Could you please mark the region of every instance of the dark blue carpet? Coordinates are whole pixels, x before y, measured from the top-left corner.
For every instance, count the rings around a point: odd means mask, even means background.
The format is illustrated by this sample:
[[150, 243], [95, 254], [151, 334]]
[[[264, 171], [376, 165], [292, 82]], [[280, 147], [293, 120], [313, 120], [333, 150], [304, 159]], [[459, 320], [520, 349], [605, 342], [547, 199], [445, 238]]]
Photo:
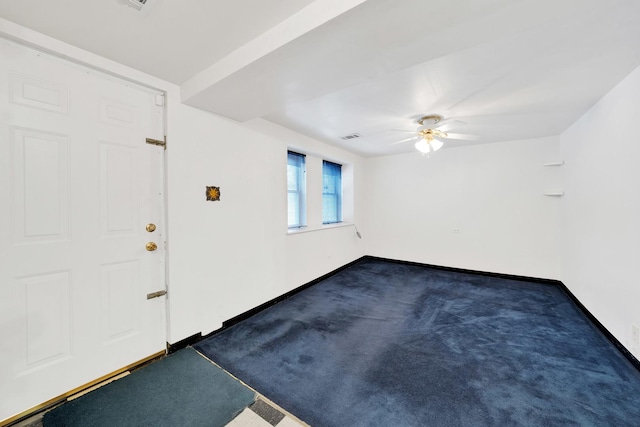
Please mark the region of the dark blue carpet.
[[559, 287], [399, 264], [367, 259], [284, 301], [197, 344], [196, 348], [264, 395], [313, 426], [640, 426], [640, 374], [597, 330]]
[[187, 348], [138, 370], [128, 376], [104, 386], [86, 395], [67, 403], [45, 414], [43, 422], [45, 427], [73, 427], [166, 426], [223, 427], [254, 400], [256, 394], [191, 349]]

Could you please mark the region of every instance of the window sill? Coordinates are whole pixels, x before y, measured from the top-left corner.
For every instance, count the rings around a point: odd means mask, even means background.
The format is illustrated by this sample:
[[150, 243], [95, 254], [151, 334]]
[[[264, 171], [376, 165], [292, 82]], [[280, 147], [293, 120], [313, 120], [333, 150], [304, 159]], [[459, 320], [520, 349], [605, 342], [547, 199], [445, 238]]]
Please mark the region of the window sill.
[[325, 230], [346, 227], [353, 226], [353, 223], [347, 222], [342, 222], [338, 223], [316, 226], [309, 226], [300, 228], [290, 229], [287, 230], [287, 235], [292, 235]]

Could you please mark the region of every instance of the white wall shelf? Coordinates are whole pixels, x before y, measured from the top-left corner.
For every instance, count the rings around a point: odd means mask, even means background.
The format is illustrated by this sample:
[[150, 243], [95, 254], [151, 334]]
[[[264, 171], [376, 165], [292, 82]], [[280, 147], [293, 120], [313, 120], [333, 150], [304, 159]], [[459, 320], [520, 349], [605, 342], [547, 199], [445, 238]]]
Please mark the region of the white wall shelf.
[[545, 196], [554, 197], [562, 197], [564, 196], [564, 192], [562, 191], [550, 191], [544, 193]]
[[548, 162], [543, 164], [543, 166], [547, 167], [552, 166], [560, 166], [564, 165], [564, 161], [558, 161], [556, 162]]

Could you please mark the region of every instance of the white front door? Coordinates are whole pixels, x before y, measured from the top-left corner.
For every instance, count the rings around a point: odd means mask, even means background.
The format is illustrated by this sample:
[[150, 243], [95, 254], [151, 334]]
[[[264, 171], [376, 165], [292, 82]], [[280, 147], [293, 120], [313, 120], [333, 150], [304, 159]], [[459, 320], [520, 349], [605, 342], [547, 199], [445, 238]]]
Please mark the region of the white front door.
[[[144, 142], [146, 138], [163, 139], [163, 109], [160, 94], [0, 38], [0, 221], [0, 421], [8, 418], [107, 374], [165, 349], [165, 297], [147, 299], [147, 294], [165, 289], [163, 191], [164, 149]], [[156, 251], [146, 250], [148, 241], [157, 244]], [[155, 224], [155, 231], [146, 231], [147, 224]]]

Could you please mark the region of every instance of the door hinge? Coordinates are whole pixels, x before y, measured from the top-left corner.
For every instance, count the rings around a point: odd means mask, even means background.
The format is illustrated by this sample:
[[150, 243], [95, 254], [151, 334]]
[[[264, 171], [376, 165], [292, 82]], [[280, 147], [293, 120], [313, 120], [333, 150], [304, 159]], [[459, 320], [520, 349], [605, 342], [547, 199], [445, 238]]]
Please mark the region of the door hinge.
[[166, 144], [167, 144], [166, 140], [166, 136], [165, 135], [164, 140], [159, 140], [151, 138], [146, 138], [146, 143], [148, 144], [160, 146], [164, 148], [166, 151]]
[[158, 291], [147, 294], [147, 298], [148, 300], [151, 299], [166, 295], [168, 291], [164, 290], [160, 290], [162, 291]]

